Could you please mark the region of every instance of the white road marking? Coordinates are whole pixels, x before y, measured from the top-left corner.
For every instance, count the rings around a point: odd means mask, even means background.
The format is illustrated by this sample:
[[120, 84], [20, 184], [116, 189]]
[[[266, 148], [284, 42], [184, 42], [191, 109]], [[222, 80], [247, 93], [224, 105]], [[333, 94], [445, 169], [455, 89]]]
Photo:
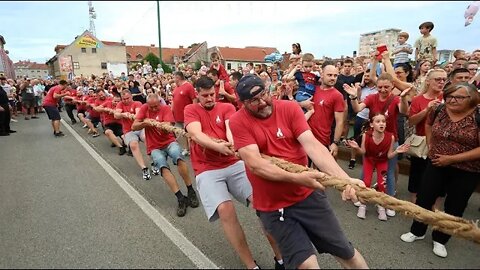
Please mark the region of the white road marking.
[[128, 195], [175, 245], [200, 269], [219, 269], [219, 267], [213, 263], [210, 259], [191, 242], [178, 230], [163, 216], [142, 196], [114, 169], [71, 127], [61, 118], [62, 123], [87, 151], [104, 169]]

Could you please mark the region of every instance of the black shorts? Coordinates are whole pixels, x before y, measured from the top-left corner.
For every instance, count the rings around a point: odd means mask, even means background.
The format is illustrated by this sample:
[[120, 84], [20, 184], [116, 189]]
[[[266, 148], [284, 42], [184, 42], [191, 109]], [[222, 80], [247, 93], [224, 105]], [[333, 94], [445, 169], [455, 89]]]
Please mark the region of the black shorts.
[[123, 135], [122, 126], [120, 123], [111, 123], [104, 125], [104, 132], [109, 129], [113, 132], [115, 136], [119, 137]]
[[91, 117], [89, 116], [88, 118], [92, 123], [94, 127], [97, 127], [100, 122], [101, 118], [100, 120], [100, 117]]
[[46, 112], [49, 119], [53, 121], [61, 119], [59, 111], [57, 107], [53, 106], [43, 106]]
[[[297, 269], [306, 259], [315, 254], [312, 243], [319, 253], [328, 253], [346, 260], [351, 259], [354, 255], [354, 249], [352, 245], [345, 236], [324, 192], [315, 191], [305, 199], [293, 205], [283, 209], [283, 215], [278, 210], [270, 212], [256, 211], [257, 215], [260, 219], [264, 227], [273, 237], [276, 241], [280, 250], [287, 269]], [[283, 216], [283, 221], [280, 219]]]
[[35, 107], [36, 103], [35, 105], [35, 100], [33, 99], [23, 99], [22, 102], [22, 106], [28, 109], [28, 108], [32, 108]]

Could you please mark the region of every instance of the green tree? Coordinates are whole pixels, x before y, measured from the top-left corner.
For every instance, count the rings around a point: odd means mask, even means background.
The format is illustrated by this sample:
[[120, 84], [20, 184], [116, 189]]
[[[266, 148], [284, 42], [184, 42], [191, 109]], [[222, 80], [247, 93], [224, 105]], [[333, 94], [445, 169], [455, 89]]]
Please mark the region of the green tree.
[[162, 63], [160, 60], [160, 58], [155, 55], [156, 54], [150, 53], [146, 55], [143, 60], [144, 60], [148, 61], [155, 71], [157, 69], [158, 65], [160, 62], [164, 71], [164, 73], [172, 73], [172, 69], [162, 61]]
[[200, 70], [201, 66], [201, 61], [199, 60], [198, 59], [195, 63], [195, 69], [196, 71]]
[[155, 54], [151, 53], [149, 53], [144, 57], [142, 62], [146, 60], [147, 61], [148, 61], [151, 66], [155, 69], [157, 69], [156, 68], [160, 62], [159, 56], [158, 58]]

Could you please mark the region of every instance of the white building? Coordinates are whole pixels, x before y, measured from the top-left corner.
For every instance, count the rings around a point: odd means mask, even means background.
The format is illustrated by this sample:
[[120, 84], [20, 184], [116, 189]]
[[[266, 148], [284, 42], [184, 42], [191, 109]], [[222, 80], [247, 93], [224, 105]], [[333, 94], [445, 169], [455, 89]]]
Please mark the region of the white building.
[[390, 28], [388, 29], [380, 30], [362, 34], [360, 36], [358, 56], [369, 56], [371, 52], [375, 50], [377, 45], [382, 44], [386, 44], [389, 51], [392, 51], [394, 46], [397, 41], [398, 35], [402, 30], [394, 28]]

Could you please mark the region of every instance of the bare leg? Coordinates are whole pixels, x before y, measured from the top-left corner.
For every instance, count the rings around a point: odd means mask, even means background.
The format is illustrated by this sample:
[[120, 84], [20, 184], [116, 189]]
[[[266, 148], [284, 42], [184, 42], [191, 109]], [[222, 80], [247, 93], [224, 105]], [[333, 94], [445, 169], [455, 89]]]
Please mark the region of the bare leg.
[[168, 168], [163, 167], [161, 170], [161, 172], [162, 176], [172, 192], [175, 193], [179, 191], [180, 190], [177, 183], [175, 178], [171, 172]]
[[341, 264], [343, 268], [348, 269], [367, 269], [369, 268], [365, 260], [361, 254], [355, 248], [355, 252], [354, 255], [351, 259], [345, 260], [334, 256], [337, 261]]
[[234, 205], [232, 201], [226, 201], [219, 205], [217, 209], [225, 236], [239, 256], [242, 261], [248, 269], [253, 269], [256, 265], [253, 259], [251, 252], [248, 246], [244, 232], [237, 218], [236, 211], [235, 213]]
[[188, 186], [192, 185], [192, 180], [189, 173], [187, 163], [182, 160], [178, 160], [177, 166], [179, 174], [180, 174], [186, 186]]
[[122, 145], [119, 141], [115, 135], [112, 130], [108, 129], [105, 132], [105, 134], [109, 141], [114, 144], [118, 147], [122, 147]]
[[129, 145], [129, 146], [134, 157], [137, 163], [142, 169], [145, 168], [146, 168], [143, 157], [141, 151], [140, 153], [139, 145], [138, 141], [132, 141]]
[[317, 259], [316, 255], [311, 255], [310, 257], [306, 259], [303, 263], [298, 266], [298, 269], [320, 269]]
[[53, 122], [52, 120], [52, 125], [55, 133], [58, 133], [60, 130], [60, 120], [54, 120]]

